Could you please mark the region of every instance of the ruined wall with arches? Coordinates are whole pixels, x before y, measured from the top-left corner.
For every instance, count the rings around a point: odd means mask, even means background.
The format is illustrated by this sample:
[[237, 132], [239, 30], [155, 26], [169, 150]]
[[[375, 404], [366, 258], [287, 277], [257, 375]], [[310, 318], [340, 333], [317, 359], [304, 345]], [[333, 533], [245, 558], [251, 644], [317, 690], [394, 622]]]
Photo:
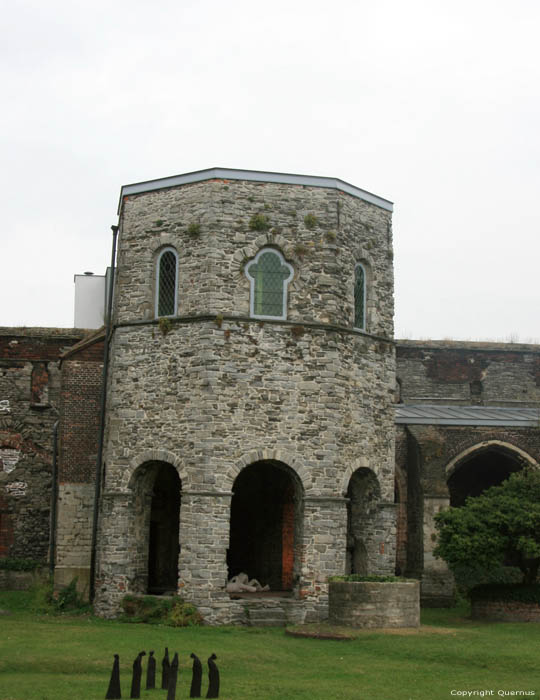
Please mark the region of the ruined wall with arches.
[[[328, 576], [346, 572], [348, 534], [366, 546], [365, 568], [372, 573], [393, 573], [395, 550], [394, 458], [392, 405], [395, 381], [392, 317], [391, 209], [309, 178], [303, 185], [233, 179], [215, 179], [123, 195], [114, 318], [115, 330], [111, 346], [104, 459], [105, 469], [95, 603], [100, 614], [113, 615], [124, 592], [151, 588], [152, 557], [156, 557], [152, 527], [156, 487], [142, 476], [160, 462], [178, 472], [179, 506], [178, 591], [196, 604], [209, 622], [242, 621], [243, 602], [231, 599], [225, 589], [226, 581], [241, 570], [301, 604], [311, 620], [326, 616]], [[156, 294], [160, 291], [158, 263], [161, 250], [175, 250], [178, 262], [174, 293], [165, 298], [163, 309], [174, 299], [175, 313], [156, 319]], [[366, 267], [364, 330], [355, 327], [355, 263]], [[356, 471], [372, 474], [377, 489], [355, 479]], [[251, 303], [255, 288], [265, 303]], [[280, 253], [264, 260], [261, 249]], [[287, 277], [283, 296], [278, 285]]]
[[[402, 402], [419, 408], [428, 407], [435, 417], [439, 408], [456, 409], [456, 425], [443, 424], [444, 419], [423, 424], [398, 425], [396, 432], [396, 483], [401, 517], [398, 521], [398, 564], [406, 573], [422, 580], [422, 600], [424, 605], [449, 604], [453, 599], [453, 580], [444, 562], [433, 556], [436, 539], [434, 517], [442, 508], [463, 506], [467, 497], [475, 497], [491, 486], [501, 483], [512, 473], [526, 467], [540, 468], [540, 354], [537, 346], [443, 341], [397, 341], [397, 374], [400, 381]], [[466, 425], [468, 411], [460, 415], [460, 407], [484, 407], [476, 425], [472, 417]]]

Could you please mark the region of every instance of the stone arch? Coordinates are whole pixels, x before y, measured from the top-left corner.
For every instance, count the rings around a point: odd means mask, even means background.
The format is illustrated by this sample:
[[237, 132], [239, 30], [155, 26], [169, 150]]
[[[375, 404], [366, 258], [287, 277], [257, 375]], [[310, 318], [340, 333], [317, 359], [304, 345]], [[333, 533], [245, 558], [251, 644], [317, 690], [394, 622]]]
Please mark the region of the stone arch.
[[245, 266], [248, 262], [252, 260], [262, 248], [267, 247], [274, 248], [280, 252], [288, 263], [293, 265], [294, 273], [289, 284], [289, 289], [296, 289], [301, 278], [302, 265], [300, 256], [298, 255], [292, 242], [280, 234], [270, 232], [259, 235], [255, 240], [247, 244], [235, 253], [233, 258], [236, 264], [236, 275], [249, 289], [249, 282], [244, 272]]
[[300, 459], [292, 454], [283, 450], [277, 449], [259, 449], [257, 450], [251, 450], [244, 454], [234, 463], [229, 468], [226, 472], [223, 478], [222, 489], [225, 491], [232, 491], [234, 482], [242, 470], [251, 464], [261, 461], [275, 461], [284, 463], [297, 474], [304, 492], [308, 496], [313, 487], [313, 484], [310, 472]]
[[184, 489], [189, 488], [190, 484], [190, 480], [182, 460], [173, 453], [166, 450], [147, 450], [133, 457], [122, 475], [120, 486], [121, 492], [128, 492], [133, 490], [134, 476], [138, 469], [146, 463], [153, 462], [164, 462], [169, 464], [176, 469]]
[[132, 473], [128, 492], [129, 496], [128, 513], [129, 522], [126, 534], [126, 547], [132, 553], [130, 564], [133, 568], [133, 591], [141, 593], [163, 593], [176, 591], [178, 579], [178, 563], [180, 547], [180, 506], [182, 483], [177, 468], [168, 461], [152, 459], [143, 461]]
[[245, 572], [249, 578], [256, 578], [263, 586], [268, 585], [271, 590], [293, 591], [299, 588], [302, 556], [304, 489], [298, 473], [284, 462], [273, 459], [258, 459], [242, 468], [233, 484], [233, 496], [231, 502], [229, 547], [227, 555], [228, 578]]
[[517, 446], [507, 442], [494, 439], [490, 439], [473, 445], [465, 449], [453, 458], [445, 468], [447, 480], [454, 472], [469, 456], [480, 451], [492, 448], [499, 448], [506, 451], [515, 453], [517, 457], [522, 459], [526, 463], [535, 468], [540, 468], [538, 462], [529, 454]]
[[365, 459], [360, 459], [353, 463], [347, 466], [342, 479], [341, 486], [340, 495], [347, 497], [348, 490], [350, 481], [353, 474], [360, 469], [368, 469], [373, 472], [378, 480], [378, 475], [376, 470], [372, 468], [368, 460], [364, 458]]
[[525, 451], [510, 443], [498, 440], [486, 440], [481, 443], [471, 446], [452, 459], [446, 468], [447, 482], [450, 495], [450, 505], [459, 507], [464, 504], [467, 497], [480, 495], [483, 491], [506, 480], [511, 473], [519, 471], [525, 466], [538, 468], [538, 463], [529, 455]]

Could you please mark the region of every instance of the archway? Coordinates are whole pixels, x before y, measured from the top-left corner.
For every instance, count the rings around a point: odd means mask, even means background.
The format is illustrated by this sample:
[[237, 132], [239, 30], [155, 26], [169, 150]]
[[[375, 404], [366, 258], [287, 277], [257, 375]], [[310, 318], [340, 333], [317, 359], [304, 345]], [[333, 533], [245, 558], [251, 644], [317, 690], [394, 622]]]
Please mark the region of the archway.
[[293, 589], [300, 576], [300, 555], [303, 506], [303, 489], [297, 474], [284, 463], [274, 460], [262, 460], [254, 463], [244, 468], [234, 482], [231, 508], [229, 549], [227, 557], [228, 573], [229, 578], [243, 572], [251, 578], [256, 578], [263, 586], [268, 585], [272, 591], [289, 591]]
[[134, 543], [135, 587], [138, 591], [153, 594], [160, 594], [177, 590], [178, 574], [180, 506], [181, 494], [181, 481], [177, 471], [169, 462], [151, 461], [140, 466], [134, 474], [132, 484], [134, 495], [134, 525], [132, 535]]
[[525, 463], [518, 453], [498, 445], [491, 445], [468, 453], [455, 467], [448, 479], [448, 487], [450, 495], [450, 506], [457, 507], [464, 505], [468, 496], [477, 496], [490, 487], [498, 485], [504, 481], [514, 472], [521, 470]]
[[369, 468], [359, 468], [352, 474], [347, 491], [348, 502], [347, 511], [347, 550], [346, 569], [348, 573], [365, 575], [369, 573], [370, 565], [370, 559], [372, 555], [374, 530], [375, 530], [378, 511], [378, 503], [380, 499], [380, 487], [376, 475]]

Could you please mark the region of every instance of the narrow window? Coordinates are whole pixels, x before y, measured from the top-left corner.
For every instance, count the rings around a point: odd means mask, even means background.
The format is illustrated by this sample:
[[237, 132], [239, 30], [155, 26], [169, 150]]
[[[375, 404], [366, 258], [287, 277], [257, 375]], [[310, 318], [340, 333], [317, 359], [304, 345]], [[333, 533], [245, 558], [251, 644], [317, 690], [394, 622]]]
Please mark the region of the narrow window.
[[366, 281], [365, 268], [360, 264], [356, 264], [355, 269], [354, 296], [354, 327], [361, 330], [365, 330], [366, 300]]
[[246, 275], [250, 281], [251, 289], [250, 312], [252, 317], [261, 318], [268, 318], [285, 319], [287, 314], [287, 286], [293, 275], [293, 269], [291, 265], [286, 263], [281, 253], [273, 249], [265, 248], [260, 251], [254, 259], [246, 267]]
[[156, 301], [156, 317], [171, 316], [176, 315], [177, 305], [177, 253], [171, 248], [166, 248], [160, 254], [157, 261], [156, 280], [156, 288], [157, 292]]

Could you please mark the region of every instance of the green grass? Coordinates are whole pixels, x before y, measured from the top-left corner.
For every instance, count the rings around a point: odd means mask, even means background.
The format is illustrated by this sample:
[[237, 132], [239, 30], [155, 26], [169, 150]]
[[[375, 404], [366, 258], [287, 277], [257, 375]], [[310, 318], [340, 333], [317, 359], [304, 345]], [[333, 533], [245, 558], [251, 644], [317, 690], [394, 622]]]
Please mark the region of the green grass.
[[[206, 693], [206, 660], [212, 652], [217, 653], [223, 699], [297, 700], [434, 700], [457, 697], [451, 691], [493, 690], [493, 697], [499, 697], [498, 691], [532, 691], [540, 698], [540, 624], [479, 623], [468, 620], [465, 609], [423, 611], [423, 626], [419, 632], [387, 632], [362, 630], [353, 641], [330, 641], [289, 637], [280, 629], [209, 627], [173, 628], [154, 625], [125, 624], [84, 616], [73, 617], [38, 615], [32, 612], [28, 593], [0, 593], [0, 609], [10, 610], [13, 614], [0, 617], [0, 700], [53, 700], [104, 699], [115, 653], [120, 654], [122, 697], [129, 698], [132, 662], [139, 651], [154, 649], [159, 663], [166, 645], [172, 653], [178, 650], [181, 667], [176, 698], [188, 698], [191, 673], [190, 652], [195, 652], [204, 663], [203, 698]], [[143, 691], [141, 698], [165, 698], [165, 691]]]

